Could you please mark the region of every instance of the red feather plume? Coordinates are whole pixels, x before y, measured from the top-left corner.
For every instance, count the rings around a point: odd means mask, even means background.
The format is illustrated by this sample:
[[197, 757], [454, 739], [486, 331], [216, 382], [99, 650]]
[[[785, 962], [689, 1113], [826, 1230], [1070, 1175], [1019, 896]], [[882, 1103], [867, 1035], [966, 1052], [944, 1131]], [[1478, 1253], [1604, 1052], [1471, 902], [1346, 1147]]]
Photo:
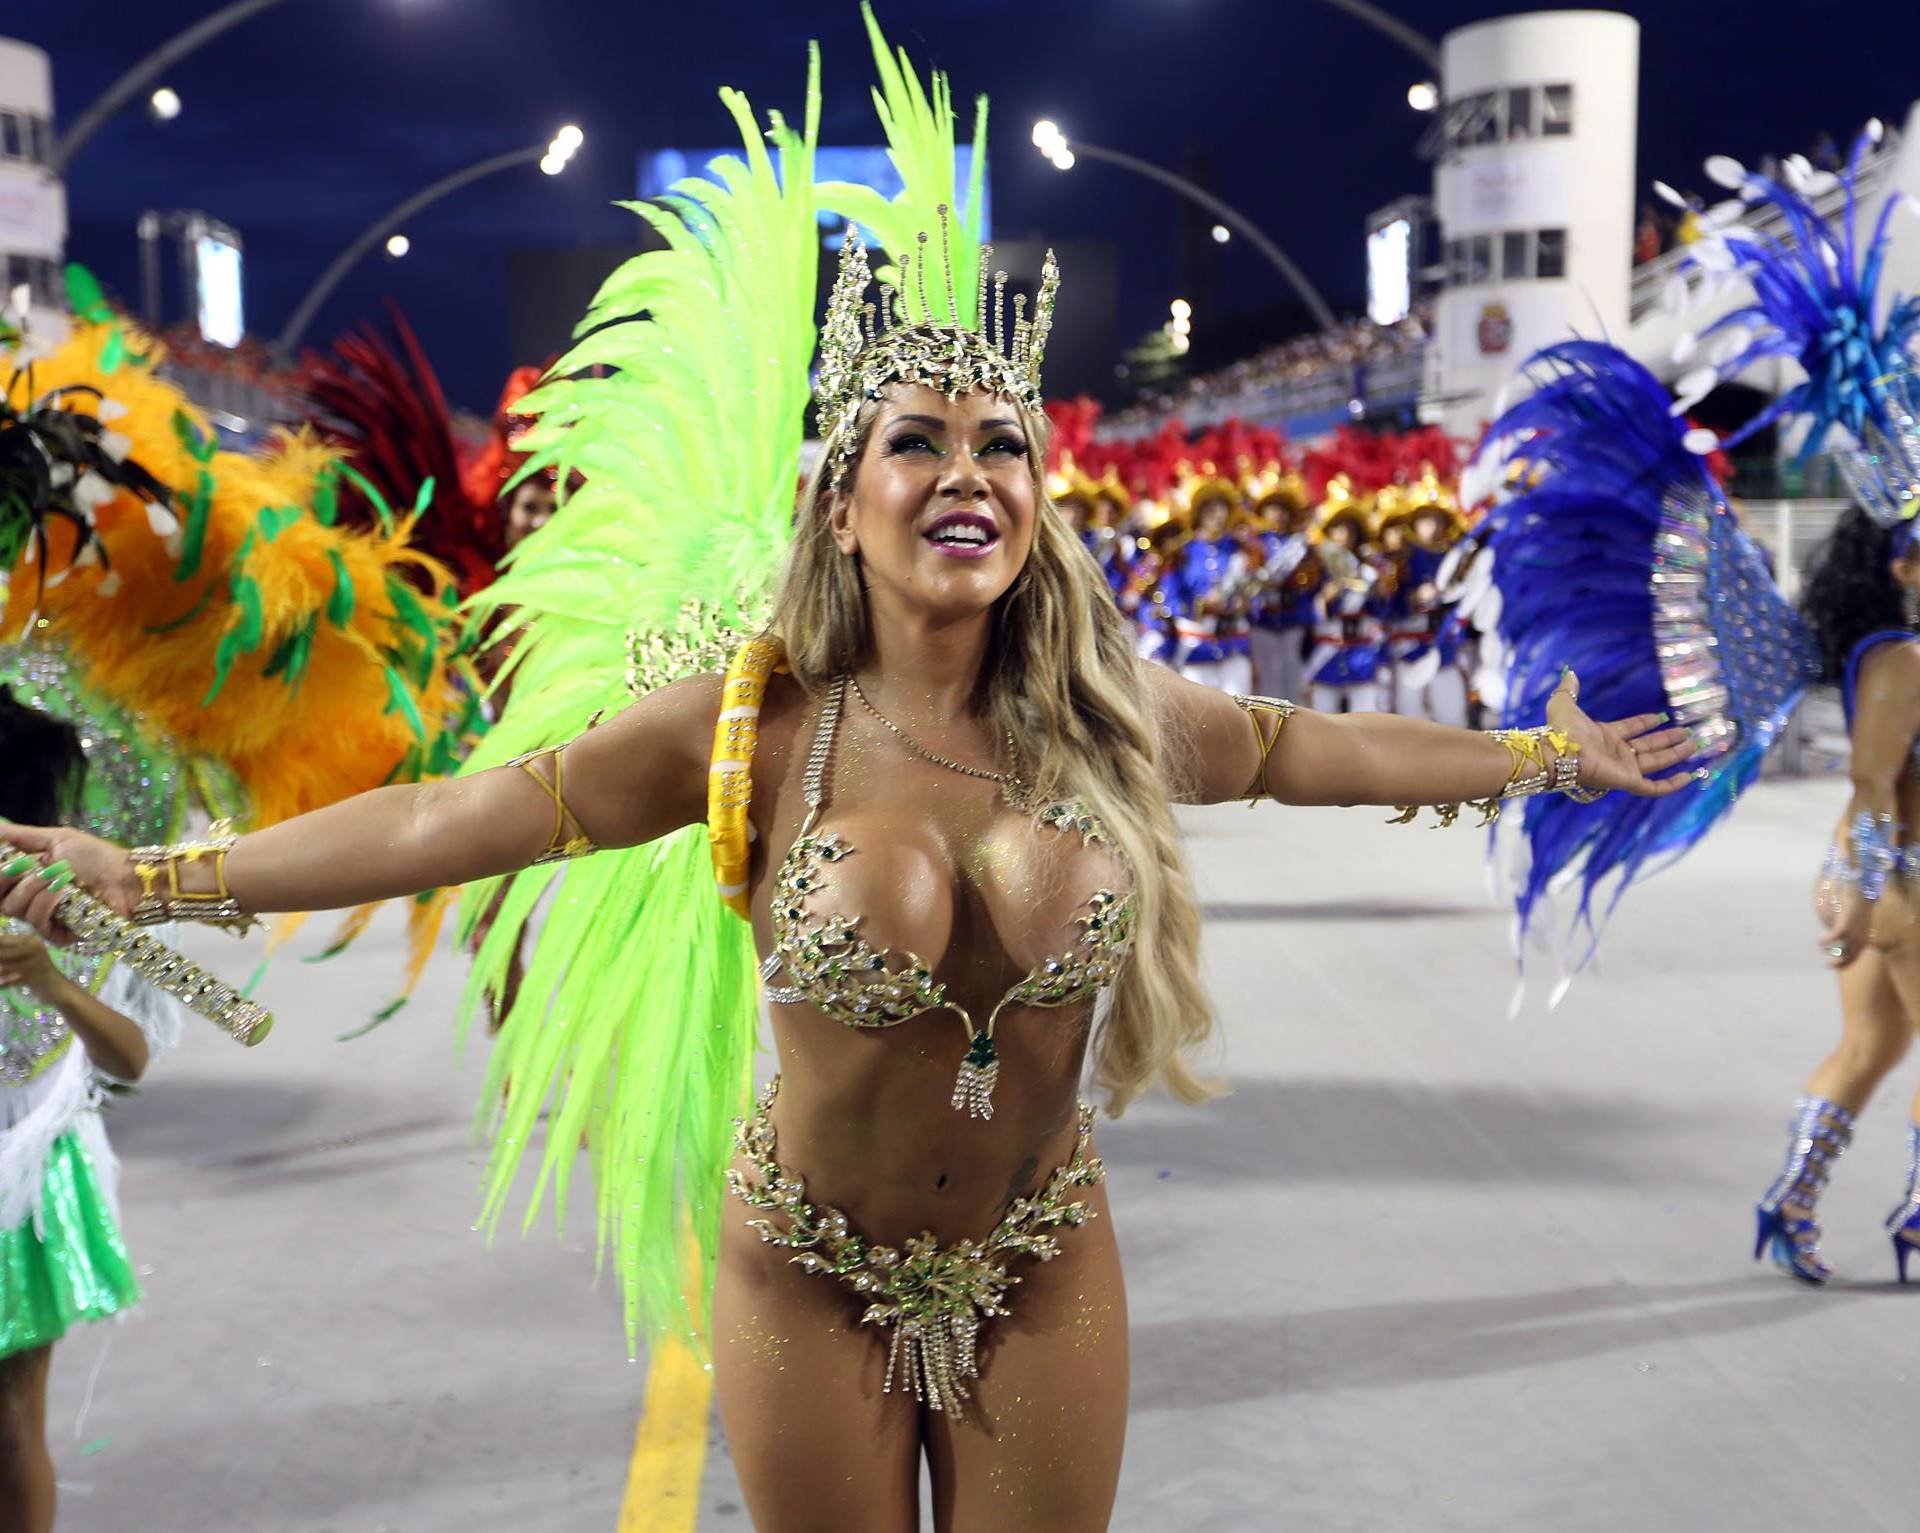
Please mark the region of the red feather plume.
[[[433, 485], [431, 504], [414, 528], [412, 542], [453, 571], [464, 596], [488, 585], [505, 550], [503, 523], [491, 493], [476, 498], [461, 464], [444, 395], [429, 361], [397, 306], [390, 306], [391, 339], [371, 327], [347, 335], [326, 356], [309, 355], [302, 366], [301, 389], [316, 426], [326, 440], [348, 451], [353, 465], [398, 514], [409, 513], [429, 479]], [[372, 504], [347, 480], [342, 480], [340, 518], [350, 525], [373, 525], [378, 519]]]

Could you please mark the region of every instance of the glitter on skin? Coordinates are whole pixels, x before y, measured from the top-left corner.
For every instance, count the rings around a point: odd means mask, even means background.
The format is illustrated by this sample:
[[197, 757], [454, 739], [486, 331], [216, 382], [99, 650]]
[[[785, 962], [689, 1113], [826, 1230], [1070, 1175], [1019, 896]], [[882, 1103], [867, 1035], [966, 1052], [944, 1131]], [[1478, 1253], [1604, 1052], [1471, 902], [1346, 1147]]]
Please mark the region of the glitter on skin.
[[1074, 1349], [1081, 1352], [1094, 1351], [1104, 1344], [1108, 1328], [1113, 1323], [1114, 1305], [1109, 1301], [1083, 1302], [1077, 1307], [1069, 1323]]
[[752, 1324], [743, 1324], [735, 1328], [730, 1340], [733, 1346], [742, 1348], [755, 1362], [785, 1372], [784, 1354], [791, 1341], [790, 1337], [776, 1334]]

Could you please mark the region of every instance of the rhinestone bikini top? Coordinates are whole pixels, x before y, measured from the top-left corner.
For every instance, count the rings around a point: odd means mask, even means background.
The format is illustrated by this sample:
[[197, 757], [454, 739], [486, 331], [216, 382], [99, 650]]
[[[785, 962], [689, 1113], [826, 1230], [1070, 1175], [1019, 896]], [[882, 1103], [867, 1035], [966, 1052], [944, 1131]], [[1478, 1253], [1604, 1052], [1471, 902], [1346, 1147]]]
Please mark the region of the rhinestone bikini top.
[[[991, 1092], [999, 1069], [992, 1031], [1000, 1014], [1010, 1006], [1062, 1007], [1089, 1000], [1118, 976], [1131, 945], [1133, 906], [1132, 891], [1095, 890], [1076, 916], [1082, 932], [1067, 951], [1045, 958], [999, 998], [982, 1024], [977, 1022], [917, 955], [879, 948], [861, 932], [863, 916], [819, 915], [810, 908], [810, 898], [828, 886], [831, 867], [858, 852], [840, 834], [814, 830], [825, 799], [825, 780], [846, 691], [844, 679], [829, 695], [811, 746], [804, 782], [806, 818], [777, 875], [770, 912], [774, 948], [760, 967], [768, 1000], [781, 1004], [809, 1004], [845, 1026], [863, 1029], [889, 1027], [936, 1010], [951, 1010], [961, 1019], [971, 1045], [956, 1083], [953, 1106], [983, 1119], [992, 1116]], [[1079, 804], [1058, 801], [1038, 811], [1038, 824], [1060, 834], [1078, 834], [1085, 845], [1113, 845], [1103, 824]], [[788, 984], [770, 983], [784, 969]]]

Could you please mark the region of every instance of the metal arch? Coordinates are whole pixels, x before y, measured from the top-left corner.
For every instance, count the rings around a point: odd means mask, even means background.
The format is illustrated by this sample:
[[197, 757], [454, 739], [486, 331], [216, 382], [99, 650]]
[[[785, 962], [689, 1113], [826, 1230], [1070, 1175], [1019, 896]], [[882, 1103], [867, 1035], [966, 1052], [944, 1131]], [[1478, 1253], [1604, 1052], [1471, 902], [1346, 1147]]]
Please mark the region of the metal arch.
[[113, 115], [163, 71], [220, 34], [282, 0], [238, 0], [191, 25], [141, 59], [101, 95], [54, 144], [49, 165], [56, 176], [64, 176], [67, 167]]
[[1236, 210], [1197, 184], [1150, 162], [1119, 152], [1069, 138], [1067, 143], [1073, 154], [1112, 163], [1160, 182], [1209, 211], [1224, 224], [1244, 236], [1282, 275], [1303, 301], [1319, 325], [1332, 330], [1338, 321], [1318, 290], [1285, 252], [1265, 232]]
[[452, 174], [407, 199], [379, 218], [342, 250], [300, 302], [275, 343], [276, 351], [289, 358], [318, 310], [348, 272], [384, 234], [434, 202], [468, 184], [505, 169], [541, 160], [549, 150], [547, 144], [503, 153]]

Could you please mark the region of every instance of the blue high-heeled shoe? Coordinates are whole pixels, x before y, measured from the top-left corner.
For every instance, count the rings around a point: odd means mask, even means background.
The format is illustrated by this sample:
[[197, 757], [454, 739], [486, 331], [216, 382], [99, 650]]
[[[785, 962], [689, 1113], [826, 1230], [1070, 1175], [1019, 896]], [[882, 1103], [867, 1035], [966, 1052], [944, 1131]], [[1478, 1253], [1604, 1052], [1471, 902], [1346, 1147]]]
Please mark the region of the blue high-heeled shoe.
[[1829, 1178], [1832, 1163], [1853, 1140], [1854, 1116], [1845, 1109], [1823, 1098], [1801, 1098], [1790, 1123], [1791, 1140], [1784, 1168], [1756, 1208], [1757, 1231], [1754, 1255], [1757, 1261], [1770, 1250], [1775, 1263], [1796, 1280], [1815, 1286], [1827, 1283], [1833, 1272], [1820, 1253], [1820, 1227], [1812, 1214]]
[[1909, 1133], [1909, 1178], [1907, 1196], [1887, 1217], [1886, 1226], [1893, 1245], [1899, 1281], [1903, 1285], [1908, 1282], [1908, 1263], [1920, 1241], [1920, 1124], [1912, 1124]]

